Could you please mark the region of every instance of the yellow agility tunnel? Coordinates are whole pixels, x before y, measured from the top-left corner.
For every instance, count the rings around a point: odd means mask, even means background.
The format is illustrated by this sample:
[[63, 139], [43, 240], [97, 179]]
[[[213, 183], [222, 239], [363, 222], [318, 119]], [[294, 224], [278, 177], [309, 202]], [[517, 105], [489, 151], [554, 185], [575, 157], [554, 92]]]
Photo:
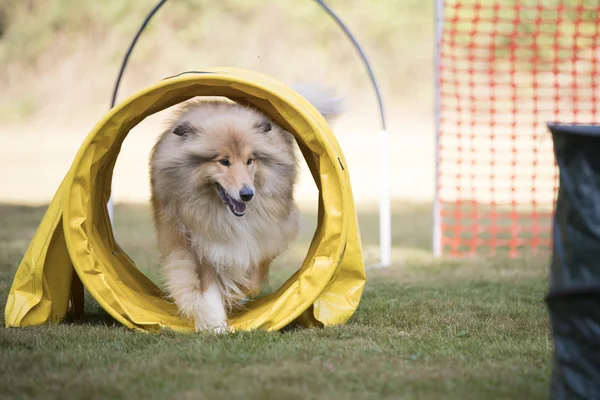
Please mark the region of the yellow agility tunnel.
[[323, 116], [305, 99], [288, 87], [269, 77], [255, 72], [230, 68], [218, 68], [186, 73], [165, 79], [125, 100], [109, 111], [87, 136], [52, 201], [19, 266], [10, 291], [5, 311], [6, 327], [20, 327], [62, 322], [68, 313], [82, 314], [83, 310], [84, 288], [114, 318], [127, 327], [143, 331], [156, 331], [166, 328], [182, 331], [193, 331], [193, 323], [178, 316], [176, 307], [155, 284], [141, 272], [115, 241], [106, 205], [110, 195], [113, 170], [122, 144], [130, 130], [148, 116], [196, 96], [220, 96], [258, 108], [295, 136], [319, 190], [318, 225], [304, 261], [297, 271], [277, 291], [248, 303], [244, 309], [230, 316], [229, 323], [236, 330], [262, 329], [277, 330], [293, 322], [306, 326], [329, 326], [347, 322], [358, 306], [366, 279], [358, 225], [347, 165], [340, 147]]

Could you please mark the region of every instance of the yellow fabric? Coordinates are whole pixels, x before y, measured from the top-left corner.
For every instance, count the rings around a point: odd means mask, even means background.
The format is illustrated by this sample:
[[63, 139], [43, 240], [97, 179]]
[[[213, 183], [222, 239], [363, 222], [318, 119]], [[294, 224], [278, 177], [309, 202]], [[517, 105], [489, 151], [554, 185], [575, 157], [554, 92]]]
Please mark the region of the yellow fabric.
[[232, 328], [241, 330], [256, 329], [277, 330], [294, 321], [306, 326], [325, 326], [345, 323], [357, 308], [366, 281], [358, 225], [346, 162], [337, 141], [323, 117], [302, 97], [278, 81], [258, 73], [230, 68], [218, 68], [200, 72], [186, 73], [166, 79], [130, 97], [114, 108], [95, 126], [82, 145], [70, 169], [48, 209], [17, 271], [6, 305], [5, 320], [7, 328], [61, 322], [70, 308], [81, 309], [83, 299], [80, 281], [99, 304], [114, 318], [128, 327], [145, 331], [155, 331], [165, 328], [187, 331], [194, 329], [192, 322], [177, 316], [175, 305], [140, 271], [114, 240], [106, 206], [110, 194], [113, 169], [122, 143], [130, 130], [149, 115], [196, 96], [224, 96], [241, 103], [248, 103], [262, 110], [296, 137], [320, 192], [318, 226], [303, 265], [277, 291], [247, 304], [246, 309], [230, 317]]

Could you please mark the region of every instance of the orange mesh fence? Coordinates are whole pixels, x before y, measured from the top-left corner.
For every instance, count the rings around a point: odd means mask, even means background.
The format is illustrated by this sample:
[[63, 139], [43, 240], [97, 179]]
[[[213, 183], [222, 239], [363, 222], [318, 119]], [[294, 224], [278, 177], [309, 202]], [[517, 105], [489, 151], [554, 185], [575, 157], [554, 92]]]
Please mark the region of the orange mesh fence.
[[552, 218], [557, 188], [557, 176], [551, 138], [545, 124], [550, 121], [589, 123], [598, 121], [598, 71], [600, 2], [582, 0], [494, 1], [444, 1], [438, 40], [438, 121], [436, 211], [434, 216], [437, 233], [434, 246], [441, 253], [455, 256], [472, 254], [505, 252], [512, 256], [550, 249]]

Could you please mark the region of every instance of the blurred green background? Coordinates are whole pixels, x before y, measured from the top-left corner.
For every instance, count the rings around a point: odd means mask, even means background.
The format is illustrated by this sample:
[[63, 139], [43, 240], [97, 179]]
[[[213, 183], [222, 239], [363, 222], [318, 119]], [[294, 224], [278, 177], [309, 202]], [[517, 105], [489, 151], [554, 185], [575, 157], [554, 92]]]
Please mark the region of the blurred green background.
[[[136, 47], [125, 75], [121, 94], [129, 94], [171, 74], [206, 66], [223, 65], [253, 69], [269, 74], [285, 82], [306, 81], [323, 81], [348, 93], [360, 93], [372, 96], [367, 76], [355, 50], [330, 18], [313, 0], [248, 0], [171, 0], [155, 16]], [[44, 115], [52, 115], [68, 107], [75, 107], [96, 113], [106, 111], [121, 60], [135, 32], [155, 2], [148, 0], [113, 0], [93, 1], [51, 0], [2, 0], [0, 7], [0, 92], [0, 121], [15, 122]], [[414, 100], [427, 101], [431, 99], [433, 39], [433, 1], [391, 0], [364, 1], [334, 0], [327, 2], [350, 27], [369, 56], [383, 88], [385, 98], [391, 101], [409, 97]], [[60, 96], [60, 102], [48, 101], [48, 95]]]
[[[135, 50], [124, 80], [123, 93], [129, 93], [162, 78], [181, 71], [216, 65], [227, 65], [259, 70], [284, 81], [323, 79], [346, 92], [371, 95], [369, 84], [357, 54], [338, 28], [313, 0], [285, 0], [171, 0], [165, 5], [154, 18]], [[43, 115], [53, 115], [58, 107], [82, 107], [92, 112], [103, 112], [106, 108], [121, 59], [136, 30], [155, 2], [148, 0], [82, 0], [1, 0], [0, 6], [0, 123], [5, 124]], [[432, 101], [434, 1], [408, 0], [329, 0], [329, 4], [349, 26], [370, 57], [383, 88], [385, 99], [392, 103], [401, 102], [426, 108]], [[535, 30], [533, 22], [538, 15], [549, 23], [542, 27], [542, 32], [551, 33], [559, 25], [550, 23], [558, 16], [555, 10], [538, 11], [535, 6], [550, 7], [559, 3], [570, 10], [561, 15], [573, 24], [562, 23], [559, 43], [566, 47], [572, 46], [572, 32], [591, 33], [596, 27], [596, 12], [589, 10], [577, 13], [576, 6], [595, 7], [597, 0], [555, 0], [527, 1], [505, 0], [501, 1], [477, 1], [484, 6], [479, 13], [480, 18], [491, 17], [493, 4], [498, 4], [500, 18], [511, 19], [518, 15], [520, 20], [517, 24], [499, 23], [495, 54], [500, 60], [508, 55], [511, 42], [521, 44], [531, 41]], [[446, 16], [450, 19], [457, 15], [453, 1], [446, 1]], [[461, 19], [475, 15], [477, 10], [464, 5], [460, 11]], [[540, 48], [540, 57], [547, 62], [554, 56], [551, 49]], [[459, 29], [468, 32], [474, 25], [463, 20]], [[60, 95], [60, 104], [49, 102], [47, 95]], [[520, 4], [525, 8], [516, 14], [513, 4]], [[580, 37], [578, 46], [592, 46]], [[472, 0], [461, 3], [477, 3]]]

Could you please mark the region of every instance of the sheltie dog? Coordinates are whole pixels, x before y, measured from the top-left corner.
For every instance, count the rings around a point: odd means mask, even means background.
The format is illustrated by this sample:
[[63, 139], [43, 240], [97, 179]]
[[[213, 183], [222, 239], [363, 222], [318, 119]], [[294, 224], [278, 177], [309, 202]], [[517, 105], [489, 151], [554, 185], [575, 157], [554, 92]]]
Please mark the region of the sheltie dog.
[[[193, 320], [196, 331], [226, 332], [228, 313], [248, 296], [259, 293], [272, 261], [286, 249], [295, 238], [299, 225], [299, 212], [293, 198], [298, 168], [294, 137], [258, 110], [226, 100], [197, 100], [193, 99], [181, 106], [169, 121], [167, 129], [160, 135], [150, 155], [150, 173], [151, 205], [158, 243], [162, 255], [161, 270], [168, 295], [173, 299], [182, 317]], [[342, 102], [317, 86], [305, 86], [296, 88], [330, 122], [341, 113]]]

